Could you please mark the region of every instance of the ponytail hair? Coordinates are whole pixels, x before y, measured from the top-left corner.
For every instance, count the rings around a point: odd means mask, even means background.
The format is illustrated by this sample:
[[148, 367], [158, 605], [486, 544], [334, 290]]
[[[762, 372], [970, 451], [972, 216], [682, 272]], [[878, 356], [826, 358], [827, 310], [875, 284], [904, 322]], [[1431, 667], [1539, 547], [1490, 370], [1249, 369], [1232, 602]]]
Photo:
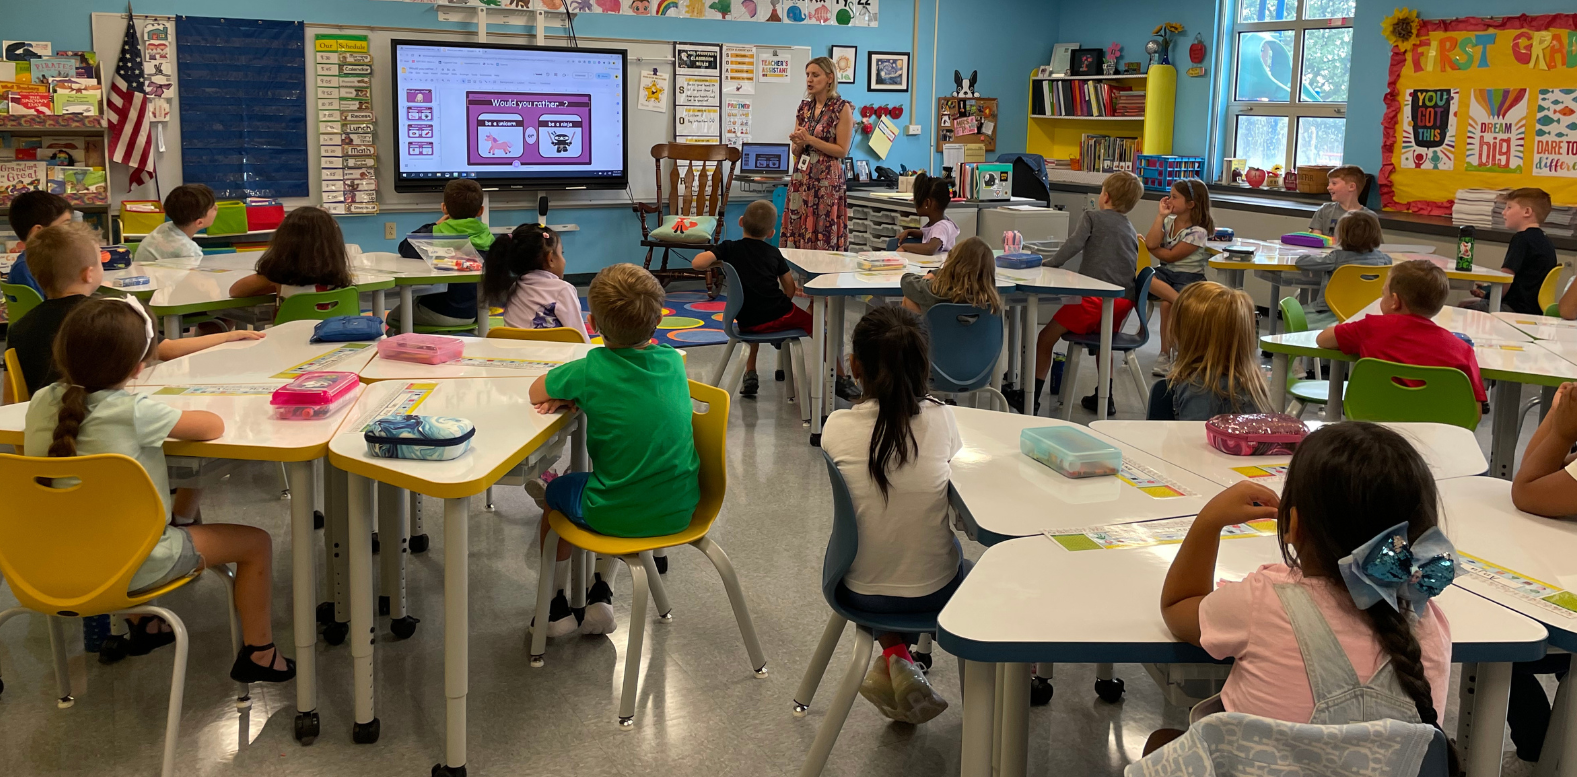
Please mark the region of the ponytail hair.
[[913, 198], [914, 204], [917, 209], [927, 201], [934, 202], [939, 212], [944, 214], [951, 201], [952, 195], [950, 185], [945, 178], [934, 177], [920, 171], [915, 178], [913, 192]]
[[930, 375], [929, 336], [919, 315], [901, 307], [886, 305], [874, 308], [859, 321], [852, 334], [852, 353], [860, 368], [863, 388], [862, 401], [875, 400], [879, 406], [868, 450], [868, 471], [886, 501], [890, 483], [887, 471], [903, 466], [918, 454], [918, 445], [911, 427], [912, 419], [921, 411], [921, 401], [937, 402], [928, 395]]
[[547, 259], [558, 247], [558, 239], [552, 230], [541, 224], [521, 224], [512, 233], [495, 238], [485, 257], [482, 292], [487, 304], [499, 307], [506, 304], [520, 278], [530, 272], [547, 268]]
[[87, 398], [90, 393], [121, 386], [135, 374], [146, 353], [152, 350], [146, 320], [132, 305], [141, 304], [131, 300], [90, 298], [81, 302], [64, 320], [54, 342], [52, 357], [66, 387], [61, 397], [61, 406], [47, 455], [51, 457], [69, 457], [77, 455], [76, 438], [88, 413]]

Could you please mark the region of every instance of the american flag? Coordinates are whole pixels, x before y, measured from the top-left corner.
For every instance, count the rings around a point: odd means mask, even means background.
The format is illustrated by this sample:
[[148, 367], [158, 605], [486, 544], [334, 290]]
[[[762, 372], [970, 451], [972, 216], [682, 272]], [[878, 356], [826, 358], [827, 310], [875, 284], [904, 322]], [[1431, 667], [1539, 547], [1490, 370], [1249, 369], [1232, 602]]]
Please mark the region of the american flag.
[[151, 132], [141, 50], [133, 19], [128, 5], [128, 22], [108, 99], [110, 135], [110, 160], [130, 166], [131, 170], [129, 181], [131, 186], [141, 185], [153, 179], [154, 175]]

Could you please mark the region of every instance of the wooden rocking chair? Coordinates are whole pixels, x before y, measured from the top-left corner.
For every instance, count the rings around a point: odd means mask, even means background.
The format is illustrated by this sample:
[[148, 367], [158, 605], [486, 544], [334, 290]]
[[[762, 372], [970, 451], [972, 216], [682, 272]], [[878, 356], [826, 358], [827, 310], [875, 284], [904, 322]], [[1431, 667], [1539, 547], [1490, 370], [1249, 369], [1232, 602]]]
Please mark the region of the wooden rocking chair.
[[[716, 266], [705, 270], [668, 268], [669, 254], [676, 249], [700, 252], [716, 249], [726, 229], [723, 219], [733, 179], [741, 154], [740, 148], [721, 145], [676, 144], [655, 144], [650, 152], [654, 160], [657, 204], [637, 203], [633, 208], [641, 220], [642, 246], [649, 248], [643, 264], [665, 288], [672, 279], [695, 278], [703, 280], [709, 296], [715, 298], [723, 286], [722, 274]], [[670, 216], [709, 216], [717, 219], [717, 226], [706, 242], [678, 242], [652, 238], [652, 231], [663, 226], [664, 160], [670, 161], [666, 178], [668, 191], [667, 210]], [[659, 269], [651, 270], [653, 255], [657, 248], [664, 249]], [[655, 215], [658, 221], [654, 226], [647, 221], [648, 214]]]

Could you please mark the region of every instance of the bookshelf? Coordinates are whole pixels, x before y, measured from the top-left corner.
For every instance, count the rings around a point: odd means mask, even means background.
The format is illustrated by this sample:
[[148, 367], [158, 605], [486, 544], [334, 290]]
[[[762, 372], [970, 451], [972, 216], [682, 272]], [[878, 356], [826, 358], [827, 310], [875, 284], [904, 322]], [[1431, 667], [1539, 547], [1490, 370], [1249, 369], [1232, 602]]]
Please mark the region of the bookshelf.
[[[1038, 77], [1032, 72], [1029, 81], [1031, 111], [1044, 102], [1043, 95], [1044, 83], [1054, 84], [1069, 82], [1106, 82], [1146, 91], [1144, 115], [1138, 116], [1062, 116], [1033, 113], [1029, 116], [1026, 137], [1026, 151], [1052, 159], [1064, 159], [1079, 156], [1083, 136], [1088, 134], [1141, 139], [1152, 137], [1163, 121], [1166, 126], [1164, 133], [1170, 136], [1171, 108], [1175, 103], [1175, 70], [1171, 79], [1156, 78], [1150, 73], [1068, 77]], [[1159, 152], [1144, 147], [1140, 153], [1166, 153], [1170, 150]], [[1168, 106], [1163, 110], [1155, 110], [1157, 105]], [[1171, 69], [1157, 66], [1151, 70]], [[1152, 117], [1158, 117], [1161, 121], [1152, 121]]]

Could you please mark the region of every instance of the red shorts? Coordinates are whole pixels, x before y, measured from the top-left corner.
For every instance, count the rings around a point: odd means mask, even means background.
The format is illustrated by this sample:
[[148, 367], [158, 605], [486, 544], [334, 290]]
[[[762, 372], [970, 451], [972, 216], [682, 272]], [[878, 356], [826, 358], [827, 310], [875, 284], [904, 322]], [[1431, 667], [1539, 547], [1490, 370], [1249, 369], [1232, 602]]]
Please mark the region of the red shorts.
[[813, 328], [813, 317], [809, 311], [796, 305], [791, 305], [791, 311], [776, 320], [749, 327], [741, 327], [741, 331], [753, 334], [764, 334], [799, 329], [808, 332]]
[[[1100, 322], [1102, 298], [1096, 297], [1083, 297], [1081, 303], [1063, 305], [1051, 319], [1072, 334], [1088, 334], [1097, 330]], [[1126, 317], [1133, 308], [1134, 302], [1124, 298], [1118, 298], [1113, 301], [1113, 332], [1120, 330]]]

